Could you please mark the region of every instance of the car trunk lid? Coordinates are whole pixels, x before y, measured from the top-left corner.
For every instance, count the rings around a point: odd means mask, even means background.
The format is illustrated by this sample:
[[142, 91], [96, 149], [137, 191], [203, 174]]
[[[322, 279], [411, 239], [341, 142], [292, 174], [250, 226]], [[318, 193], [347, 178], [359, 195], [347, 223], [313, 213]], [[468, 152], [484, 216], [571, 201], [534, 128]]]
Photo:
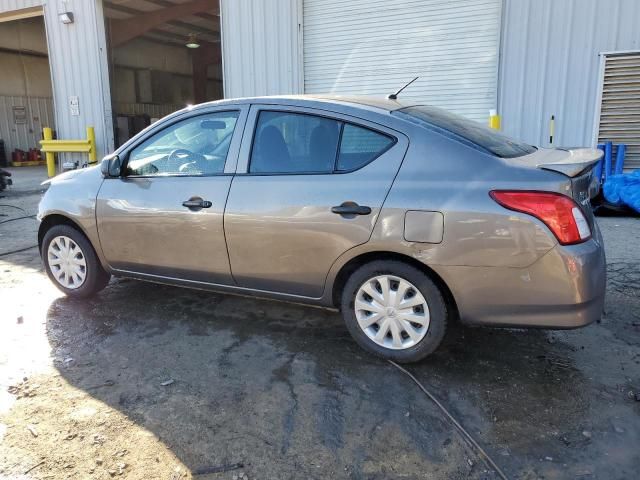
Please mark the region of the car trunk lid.
[[571, 178], [575, 178], [591, 170], [603, 156], [603, 152], [598, 149], [585, 148], [565, 149], [541, 149], [529, 156], [538, 168], [555, 171], [563, 174]]
[[594, 217], [590, 202], [599, 192], [599, 184], [596, 180], [593, 172], [594, 168], [603, 156], [602, 150], [587, 148], [576, 148], [564, 149], [558, 148], [556, 149], [540, 149], [529, 155], [511, 159], [519, 164], [559, 173], [569, 178], [571, 182], [572, 197], [580, 207], [585, 215], [591, 227], [593, 226]]

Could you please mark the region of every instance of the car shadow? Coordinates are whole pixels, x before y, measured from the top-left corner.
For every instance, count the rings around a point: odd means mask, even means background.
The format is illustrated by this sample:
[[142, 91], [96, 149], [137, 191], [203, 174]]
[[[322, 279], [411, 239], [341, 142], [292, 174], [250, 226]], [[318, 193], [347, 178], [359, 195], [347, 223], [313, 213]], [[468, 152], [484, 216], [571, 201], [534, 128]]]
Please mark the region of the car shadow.
[[[424, 478], [431, 475], [441, 478], [491, 478], [481, 460], [414, 383], [388, 363], [363, 353], [350, 337], [338, 313], [321, 309], [125, 280], [114, 280], [99, 296], [86, 302], [61, 297], [52, 303], [47, 314], [47, 334], [60, 375], [69, 384], [118, 411], [162, 441], [193, 473], [209, 466], [242, 463], [251, 478]], [[507, 471], [537, 475], [548, 474], [559, 466], [539, 464], [539, 455], [562, 454], [570, 464], [568, 449], [580, 445], [574, 434], [589, 404], [584, 395], [586, 378], [572, 364], [569, 346], [551, 341], [544, 331], [492, 330], [451, 325], [443, 346], [425, 361], [408, 367], [450, 410]], [[544, 440], [552, 431], [569, 436], [566, 442]], [[570, 454], [580, 460], [582, 454], [575, 448]]]

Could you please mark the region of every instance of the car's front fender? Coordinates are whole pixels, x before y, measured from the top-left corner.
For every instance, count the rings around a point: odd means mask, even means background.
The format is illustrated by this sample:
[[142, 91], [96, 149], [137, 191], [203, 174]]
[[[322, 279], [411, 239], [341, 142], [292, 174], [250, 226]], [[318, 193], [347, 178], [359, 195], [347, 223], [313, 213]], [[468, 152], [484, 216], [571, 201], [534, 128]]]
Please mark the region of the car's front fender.
[[60, 223], [59, 218], [63, 217], [79, 228], [90, 241], [103, 265], [106, 265], [101, 249], [98, 235], [95, 211], [97, 194], [103, 179], [102, 175], [98, 166], [64, 173], [48, 181], [49, 187], [39, 204], [37, 218], [41, 223], [39, 238], [43, 236], [42, 228], [46, 229], [48, 225]]

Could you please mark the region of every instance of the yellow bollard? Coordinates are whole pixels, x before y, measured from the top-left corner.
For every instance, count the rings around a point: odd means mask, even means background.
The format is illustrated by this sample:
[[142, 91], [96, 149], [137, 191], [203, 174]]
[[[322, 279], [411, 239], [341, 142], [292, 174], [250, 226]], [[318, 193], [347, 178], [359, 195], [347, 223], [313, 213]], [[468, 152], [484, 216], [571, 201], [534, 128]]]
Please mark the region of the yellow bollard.
[[97, 163], [96, 143], [95, 136], [95, 132], [93, 127], [86, 127], [87, 138], [90, 146], [89, 154], [88, 152], [89, 158], [89, 164], [93, 164]]
[[490, 110], [489, 125], [489, 127], [496, 130], [500, 130], [501, 126], [500, 116], [498, 115], [496, 110]]
[[[54, 177], [56, 173], [55, 156], [54, 152], [46, 152], [45, 154], [46, 160], [48, 177]], [[53, 133], [51, 128], [45, 127], [43, 130], [43, 136], [44, 140], [53, 140]]]

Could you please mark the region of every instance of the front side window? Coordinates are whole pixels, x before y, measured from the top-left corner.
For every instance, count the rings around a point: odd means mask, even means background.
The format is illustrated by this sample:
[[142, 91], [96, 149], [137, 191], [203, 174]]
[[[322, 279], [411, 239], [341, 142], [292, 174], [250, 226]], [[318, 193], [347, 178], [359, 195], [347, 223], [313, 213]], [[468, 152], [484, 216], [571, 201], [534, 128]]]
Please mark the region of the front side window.
[[337, 120], [314, 115], [275, 111], [261, 111], [258, 118], [249, 168], [250, 173], [329, 173], [354, 170], [365, 165], [384, 152], [395, 142], [393, 138], [370, 129]]
[[178, 122], [161, 131], [133, 149], [129, 155], [127, 166], [127, 175], [159, 176], [176, 175], [209, 175], [223, 173], [227, 155], [238, 116], [237, 110], [229, 112], [219, 112], [195, 116]]

